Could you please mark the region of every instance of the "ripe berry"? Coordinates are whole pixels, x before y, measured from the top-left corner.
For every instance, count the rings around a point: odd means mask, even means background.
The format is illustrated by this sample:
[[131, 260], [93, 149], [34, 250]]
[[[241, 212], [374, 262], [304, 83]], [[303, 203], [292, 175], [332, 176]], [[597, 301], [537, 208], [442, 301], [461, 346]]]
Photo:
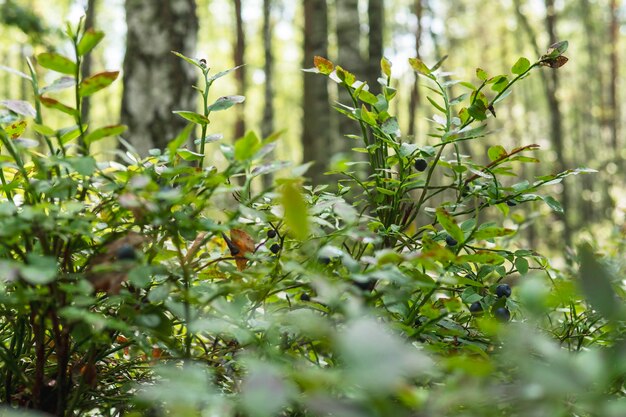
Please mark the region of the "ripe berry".
[[273, 229], [269, 229], [267, 233], [267, 237], [271, 239], [271, 238], [275, 238], [277, 234], [275, 230]]
[[306, 293], [302, 293], [300, 296], [300, 300], [303, 301], [310, 301], [310, 295]]
[[366, 281], [358, 281], [354, 280], [353, 283], [355, 286], [364, 291], [372, 291], [374, 288], [376, 284], [376, 280], [372, 279], [370, 279]]
[[415, 160], [414, 166], [417, 171], [422, 172], [426, 170], [428, 164], [426, 160], [422, 158], [420, 158]]
[[506, 202], [507, 206], [512, 207], [516, 206], [518, 204], [515, 201], [511, 200], [507, 200]]
[[505, 297], [509, 298], [512, 292], [512, 291], [509, 285], [505, 283], [504, 284], [500, 284], [496, 287], [496, 291], [495, 291], [498, 298]]
[[447, 245], [451, 247], [453, 247], [457, 245], [458, 243], [452, 236], [448, 235], [447, 235], [445, 239]]
[[125, 244], [120, 247], [116, 251], [115, 255], [118, 260], [135, 260], [137, 257], [136, 253], [132, 245], [126, 244]]
[[275, 254], [277, 254], [281, 249], [281, 245], [280, 245], [276, 243], [270, 246], [270, 251]]
[[322, 256], [318, 258], [319, 263], [326, 265], [330, 264], [331, 260], [330, 258], [325, 256]]
[[510, 312], [507, 308], [503, 307], [498, 307], [500, 308], [495, 309], [493, 313], [495, 318], [499, 321], [502, 322], [507, 322], [509, 321], [511, 316]]
[[479, 301], [475, 301], [477, 302], [474, 302], [470, 305], [469, 310], [472, 314], [477, 314], [483, 311], [483, 308], [480, 302]]

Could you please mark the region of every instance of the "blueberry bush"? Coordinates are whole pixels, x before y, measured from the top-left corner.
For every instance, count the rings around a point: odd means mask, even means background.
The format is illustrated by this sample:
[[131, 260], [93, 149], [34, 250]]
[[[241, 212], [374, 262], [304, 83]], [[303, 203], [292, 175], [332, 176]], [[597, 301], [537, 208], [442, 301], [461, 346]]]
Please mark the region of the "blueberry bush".
[[[455, 80], [439, 69], [444, 60], [430, 67], [416, 58], [409, 62], [432, 90], [433, 130], [428, 139], [413, 141], [403, 136], [390, 109], [396, 95], [390, 61], [381, 61], [381, 94], [375, 95], [349, 71], [319, 56], [311, 70], [336, 82], [352, 99], [335, 107], [360, 128], [358, 152], [367, 156], [332, 173], [344, 176], [336, 190], [306, 184], [306, 166], [270, 159], [280, 135], [261, 138], [253, 132], [230, 142], [208, 128], [219, 113], [244, 101], [244, 96], [211, 97], [211, 85], [233, 69], [214, 73], [206, 60], [177, 55], [199, 70], [201, 110], [171, 109], [190, 124], [166, 146], [142, 157], [123, 138], [114, 160], [94, 150], [99, 139], [123, 135], [125, 125], [91, 126], [80, 116], [83, 100], [114, 82], [118, 73], [104, 70], [83, 79], [80, 65], [105, 34], [79, 25], [66, 31], [75, 55], [38, 54], [37, 65], [59, 76], [42, 87], [39, 68], [29, 61], [30, 74], [16, 73], [31, 84], [35, 103], [6, 99], [0, 118], [0, 260], [4, 273], [0, 281], [0, 414], [4, 416], [364, 416], [624, 416], [624, 292], [617, 277], [623, 272], [618, 255], [608, 256], [586, 243], [577, 248], [567, 269], [557, 271], [543, 255], [517, 244], [518, 226], [508, 220], [511, 207], [540, 199], [556, 212], [562, 209], [546, 188], [572, 175], [592, 171], [584, 168], [526, 179], [516, 177], [517, 163], [539, 163], [534, 143], [507, 150], [500, 145], [487, 148], [485, 163], [460, 153], [460, 142], [482, 140], [501, 100], [534, 71], [556, 70], [566, 62], [567, 41], [554, 44], [535, 63], [521, 57], [507, 74], [491, 76], [481, 68], [472, 82]], [[281, 172], [270, 188], [259, 189], [259, 176]], [[59, 112], [67, 124], [58, 128], [47, 123], [49, 112]], [[209, 147], [220, 151], [226, 163], [211, 161]], [[466, 92], [452, 97], [452, 89]]]

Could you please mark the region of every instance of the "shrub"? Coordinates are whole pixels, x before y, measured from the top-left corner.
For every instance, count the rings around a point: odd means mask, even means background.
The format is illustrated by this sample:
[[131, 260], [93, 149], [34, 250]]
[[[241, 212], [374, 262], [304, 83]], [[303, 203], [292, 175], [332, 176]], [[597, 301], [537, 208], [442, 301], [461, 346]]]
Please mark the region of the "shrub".
[[[566, 42], [555, 44], [534, 65], [522, 57], [512, 68], [513, 75], [490, 76], [478, 69], [479, 85], [451, 80], [415, 58], [411, 66], [430, 81], [437, 97], [429, 100], [439, 115], [432, 145], [405, 142], [389, 109], [394, 96], [390, 62], [382, 60], [383, 92], [375, 97], [347, 71], [318, 56], [314, 70], [335, 80], [350, 93], [353, 102], [337, 109], [360, 125], [369, 174], [364, 180], [350, 170], [340, 172], [349, 179], [334, 193], [304, 185], [305, 166], [291, 166], [291, 175], [258, 192], [251, 186], [256, 177], [288, 167], [287, 163], [265, 160], [279, 135], [261, 139], [251, 131], [232, 144], [219, 143], [227, 164], [222, 169], [205, 164], [206, 146], [219, 137], [208, 133], [209, 117], [244, 100], [241, 96], [222, 97], [209, 105], [210, 86], [231, 70], [212, 74], [205, 61], [178, 55], [203, 73], [202, 112], [174, 111], [191, 123], [167, 146], [142, 159], [128, 144], [122, 161], [96, 161], [91, 145], [99, 139], [124, 133], [125, 126], [88, 127], [81, 117], [82, 100], [113, 82], [117, 72], [103, 72], [81, 79], [81, 58], [96, 46], [104, 34], [80, 26], [67, 32], [77, 54], [74, 60], [51, 52], [37, 56], [40, 66], [65, 75], [43, 89], [32, 65], [28, 78], [35, 94], [35, 106], [19, 101], [6, 101], [0, 138], [6, 154], [1, 158], [0, 248], [5, 274], [0, 295], [0, 397], [10, 407], [27, 407], [57, 415], [297, 416], [312, 415], [594, 415], [615, 415], [624, 408], [617, 398], [624, 370], [608, 365], [623, 354], [617, 348], [607, 348], [607, 358], [595, 347], [579, 357], [565, 350], [576, 338], [578, 350], [598, 342], [615, 345], [604, 325], [620, 326], [623, 318], [607, 269], [586, 246], [581, 249], [581, 281], [589, 299], [589, 309], [570, 282], [551, 269], [547, 260], [530, 249], [509, 250], [504, 244], [517, 233], [495, 221], [483, 222], [479, 213], [493, 206], [506, 216], [510, 204], [540, 199], [559, 211], [557, 200], [537, 192], [547, 185], [584, 170], [573, 170], [507, 186], [499, 177], [512, 174], [512, 162], [538, 162], [525, 154], [538, 146], [529, 144], [509, 151], [500, 146], [489, 147], [486, 166], [459, 155], [457, 143], [486, 135], [486, 119], [516, 83], [541, 66], [562, 66]], [[42, 106], [70, 116], [73, 125], [58, 130], [46, 124]], [[516, 273], [524, 277], [521, 289], [498, 296], [503, 281]], [[50, 96], [65, 88], [73, 89], [73, 105]], [[352, 186], [364, 199], [348, 203], [344, 197]], [[448, 88], [458, 84], [469, 91], [452, 99]], [[36, 143], [22, 138], [27, 125], [37, 133]], [[198, 127], [202, 134], [191, 149], [185, 145]], [[590, 285], [589, 277], [601, 271], [601, 286]], [[570, 309], [562, 323], [554, 320], [566, 308]], [[224, 210], [223, 199], [236, 202]], [[528, 312], [518, 305], [518, 293]]]

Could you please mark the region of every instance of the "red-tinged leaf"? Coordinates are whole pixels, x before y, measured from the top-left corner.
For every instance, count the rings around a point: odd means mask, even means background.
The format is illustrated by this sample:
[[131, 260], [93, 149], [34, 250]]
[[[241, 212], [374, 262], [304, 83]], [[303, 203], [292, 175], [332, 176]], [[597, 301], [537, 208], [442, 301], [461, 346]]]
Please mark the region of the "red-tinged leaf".
[[541, 65], [551, 67], [549, 68], [557, 69], [561, 67], [567, 63], [568, 62], [568, 58], [562, 55], [561, 55], [554, 58], [550, 58], [544, 59], [541, 61]]
[[110, 85], [114, 81], [116, 80], [119, 74], [119, 71], [106, 71], [94, 75], [90, 77], [83, 80], [80, 85], [79, 90], [81, 97], [89, 96], [102, 89]]
[[37, 56], [37, 61], [42, 67], [61, 73], [71, 75], [75, 75], [77, 68], [76, 63], [66, 57], [59, 54], [53, 53], [42, 53]]
[[127, 126], [123, 125], [110, 125], [112, 126], [107, 126], [99, 128], [89, 133], [85, 138], [85, 143], [90, 144], [101, 139], [105, 137], [112, 136], [116, 136], [122, 133], [127, 130]]
[[248, 260], [245, 256], [250, 253], [254, 253], [255, 249], [255, 245], [251, 236], [245, 231], [238, 229], [232, 229], [230, 232], [230, 240], [224, 236], [226, 242], [232, 255], [235, 259], [236, 264], [239, 271], [243, 271], [247, 266]]
[[314, 59], [314, 65], [318, 70], [321, 74], [328, 75], [333, 71], [334, 67], [333, 63], [327, 59], [323, 57], [319, 56], [315, 56]]
[[11, 111], [20, 115], [30, 117], [36, 117], [36, 112], [32, 105], [29, 102], [20, 100], [5, 100], [0, 102], [0, 104], [7, 108]]
[[58, 110], [74, 117], [77, 115], [77, 111], [73, 108], [66, 105], [54, 99], [47, 97], [41, 96], [40, 99], [41, 103], [46, 107]]
[[21, 136], [21, 135], [24, 131], [27, 125], [27, 121], [22, 120], [12, 124], [5, 128], [6, 133], [12, 138], [10, 139], [16, 139]]
[[100, 31], [97, 31], [92, 28], [86, 30], [77, 47], [79, 56], [82, 56], [86, 54], [99, 44], [104, 37], [104, 32]]

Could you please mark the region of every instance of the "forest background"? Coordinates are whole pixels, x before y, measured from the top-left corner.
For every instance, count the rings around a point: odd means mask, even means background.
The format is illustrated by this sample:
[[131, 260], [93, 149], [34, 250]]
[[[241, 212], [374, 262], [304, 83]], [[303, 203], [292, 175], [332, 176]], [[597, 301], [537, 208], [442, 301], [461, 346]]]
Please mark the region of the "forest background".
[[[579, 180], [555, 185], [553, 192], [565, 209], [562, 215], [537, 202], [513, 208], [512, 220], [521, 225], [528, 246], [541, 250], [572, 244], [578, 233], [602, 241], [615, 226], [622, 224], [626, 201], [624, 194], [623, 160], [626, 155], [622, 133], [623, 62], [624, 8], [619, 0], [512, 0], [492, 2], [469, 0], [440, 1], [416, 0], [301, 0], [171, 0], [167, 1], [109, 0], [0, 0], [0, 38], [12, 41], [0, 43], [0, 64], [27, 72], [25, 56], [33, 56], [61, 44], [64, 25], [86, 14], [87, 24], [104, 30], [107, 36], [86, 67], [125, 70], [125, 79], [99, 95], [83, 110], [95, 126], [125, 122], [131, 129], [123, 136], [138, 149], [150, 149], [156, 131], [168, 142], [185, 123], [170, 110], [194, 107], [196, 98], [184, 62], [168, 53], [172, 48], [206, 61], [215, 72], [246, 64], [214, 87], [211, 96], [244, 95], [247, 101], [232, 112], [225, 112], [216, 123], [209, 126], [209, 133], [222, 134], [230, 143], [252, 128], [266, 136], [275, 131], [284, 132], [274, 155], [278, 160], [316, 160], [308, 174], [317, 185], [335, 180], [322, 174], [355, 158], [350, 150], [359, 144], [343, 136], [354, 132], [355, 126], [332, 110], [329, 104], [344, 100], [334, 83], [300, 70], [311, 67], [313, 55], [326, 56], [375, 86], [382, 55], [392, 61], [395, 86], [400, 93], [394, 109], [407, 142], [429, 145], [433, 108], [428, 102], [429, 91], [408, 64], [407, 58], [418, 56], [430, 66], [447, 54], [445, 69], [461, 79], [475, 78], [472, 68], [485, 67], [496, 73], [506, 72], [518, 56], [538, 57], [556, 39], [569, 39], [569, 63], [561, 69], [532, 77], [499, 107], [497, 116], [489, 125], [497, 134], [463, 147], [462, 152], [480, 161], [487, 160], [487, 148], [495, 143], [510, 148], [533, 142], [542, 147], [540, 158], [557, 172], [583, 166], [598, 170], [598, 174], [582, 176]], [[31, 99], [28, 84], [9, 72], [0, 71], [0, 98]], [[97, 143], [103, 159], [116, 145], [113, 139]], [[221, 155], [209, 149], [210, 164], [221, 164]], [[532, 166], [524, 163], [523, 175], [532, 177]], [[144, 103], [133, 111], [133, 103]]]

